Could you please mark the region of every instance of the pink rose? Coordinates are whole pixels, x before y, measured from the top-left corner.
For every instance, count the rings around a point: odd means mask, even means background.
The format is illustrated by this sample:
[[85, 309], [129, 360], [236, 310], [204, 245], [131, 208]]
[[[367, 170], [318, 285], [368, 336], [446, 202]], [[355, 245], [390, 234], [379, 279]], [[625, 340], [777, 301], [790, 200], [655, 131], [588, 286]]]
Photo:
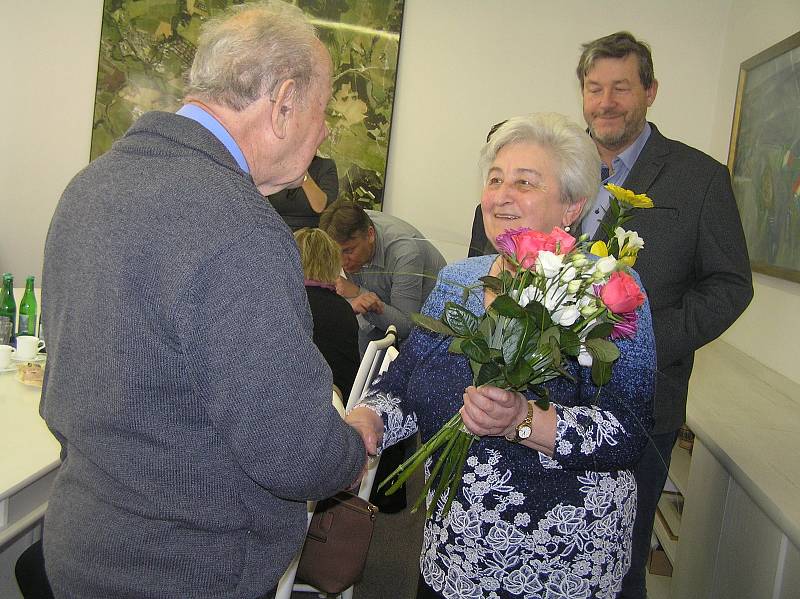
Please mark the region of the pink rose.
[[577, 242], [577, 240], [571, 235], [559, 227], [554, 227], [549, 235], [558, 243], [558, 249], [557, 254], [568, 254], [573, 249]]
[[508, 229], [496, 237], [495, 244], [499, 252], [509, 256], [514, 255], [515, 251], [514, 238], [517, 235], [529, 230], [526, 228], [522, 228], [518, 229]]
[[524, 268], [530, 268], [534, 266], [539, 251], [545, 250], [555, 252], [555, 242], [553, 238], [546, 234], [536, 231], [528, 230], [514, 236], [513, 239], [515, 247], [515, 256], [519, 264]]
[[496, 247], [501, 253], [514, 256], [519, 264], [524, 268], [529, 268], [533, 267], [539, 252], [543, 250], [559, 254], [567, 254], [573, 249], [576, 243], [576, 239], [560, 228], [554, 227], [552, 231], [548, 234], [525, 228], [507, 230], [496, 237]]
[[635, 280], [631, 275], [621, 271], [617, 271], [612, 274], [608, 282], [604, 285], [600, 291], [600, 297], [608, 309], [615, 314], [621, 314], [633, 311], [644, 303], [645, 297]]

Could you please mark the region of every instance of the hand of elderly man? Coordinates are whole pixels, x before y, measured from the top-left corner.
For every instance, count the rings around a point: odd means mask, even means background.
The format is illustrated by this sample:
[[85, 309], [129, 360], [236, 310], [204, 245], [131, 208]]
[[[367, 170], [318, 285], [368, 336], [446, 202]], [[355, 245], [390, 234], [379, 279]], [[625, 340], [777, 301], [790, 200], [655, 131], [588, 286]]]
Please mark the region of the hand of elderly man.
[[363, 314], [369, 312], [374, 312], [378, 314], [383, 314], [384, 305], [383, 301], [373, 292], [366, 292], [350, 300], [349, 300], [353, 310], [357, 314]]
[[345, 422], [358, 431], [364, 443], [367, 455], [372, 456], [377, 455], [377, 447], [382, 441], [384, 430], [383, 422], [380, 416], [371, 409], [366, 407], [355, 407], [345, 418]]

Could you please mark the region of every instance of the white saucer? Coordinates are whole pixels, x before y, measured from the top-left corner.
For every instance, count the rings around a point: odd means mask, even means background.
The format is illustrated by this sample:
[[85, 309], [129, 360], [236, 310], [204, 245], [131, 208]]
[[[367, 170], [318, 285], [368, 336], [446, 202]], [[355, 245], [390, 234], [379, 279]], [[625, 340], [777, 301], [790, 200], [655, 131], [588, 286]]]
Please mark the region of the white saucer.
[[2, 373], [16, 371], [17, 367], [15, 366], [11, 366], [4, 368], [0, 368], [0, 373]]
[[14, 353], [11, 357], [12, 361], [21, 362], [28, 362], [32, 363], [44, 361], [46, 358], [46, 354], [37, 354], [32, 358], [28, 359], [24, 359], [19, 357]]

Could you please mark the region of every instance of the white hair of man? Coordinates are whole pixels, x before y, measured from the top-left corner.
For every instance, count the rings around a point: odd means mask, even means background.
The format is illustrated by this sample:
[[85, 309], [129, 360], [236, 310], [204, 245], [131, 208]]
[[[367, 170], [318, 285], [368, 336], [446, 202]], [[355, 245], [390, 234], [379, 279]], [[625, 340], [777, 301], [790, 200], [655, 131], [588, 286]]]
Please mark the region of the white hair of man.
[[495, 131], [482, 149], [479, 160], [480, 173], [484, 184], [497, 154], [504, 146], [519, 143], [535, 144], [548, 151], [556, 163], [557, 175], [561, 190], [561, 201], [565, 204], [573, 204], [584, 198], [589, 198], [584, 207], [580, 219], [591, 207], [591, 200], [596, 196], [600, 174], [600, 160], [596, 146], [584, 129], [564, 115], [556, 113], [534, 113], [534, 114], [510, 118]]
[[282, 82], [291, 79], [295, 81], [298, 99], [302, 102], [315, 75], [314, 49], [317, 38], [315, 29], [299, 8], [278, 0], [268, 0], [260, 2], [231, 6], [222, 13], [203, 24], [193, 63], [188, 75], [187, 96], [220, 104], [239, 111], [265, 95], [272, 95]]

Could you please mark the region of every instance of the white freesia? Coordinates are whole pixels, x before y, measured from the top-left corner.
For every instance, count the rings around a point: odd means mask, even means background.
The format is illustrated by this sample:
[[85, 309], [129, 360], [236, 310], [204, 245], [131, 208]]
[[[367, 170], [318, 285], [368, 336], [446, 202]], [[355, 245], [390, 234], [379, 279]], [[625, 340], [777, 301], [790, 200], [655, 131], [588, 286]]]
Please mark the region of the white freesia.
[[536, 269], [538, 273], [548, 278], [553, 278], [560, 272], [563, 265], [564, 256], [549, 251], [543, 250], [538, 253], [536, 261]]
[[640, 237], [636, 231], [628, 231], [618, 226], [615, 230], [615, 234], [621, 254], [623, 249], [627, 250], [626, 254], [637, 252], [644, 247], [644, 240]]

